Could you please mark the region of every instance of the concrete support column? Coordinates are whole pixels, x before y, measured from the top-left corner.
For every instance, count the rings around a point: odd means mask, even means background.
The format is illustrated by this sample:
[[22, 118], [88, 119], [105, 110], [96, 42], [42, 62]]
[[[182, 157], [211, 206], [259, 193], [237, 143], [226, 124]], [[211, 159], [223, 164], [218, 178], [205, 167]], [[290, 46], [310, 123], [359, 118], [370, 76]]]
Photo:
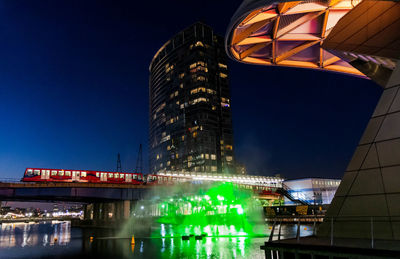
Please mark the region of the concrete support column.
[[[108, 211], [107, 215], [108, 213], [107, 219], [110, 221], [115, 221], [116, 217], [116, 207], [114, 203], [108, 203]], [[110, 213], [112, 214], [109, 214]]]
[[94, 208], [93, 204], [87, 204], [85, 205], [84, 206], [84, 220], [93, 220], [94, 215], [93, 210], [93, 206]]
[[95, 221], [99, 221], [101, 219], [100, 204], [98, 203], [94, 203], [93, 206], [93, 220]]
[[124, 200], [126, 201], [123, 201], [123, 219], [128, 219], [130, 218], [130, 214], [131, 210], [130, 209], [130, 203], [132, 203], [128, 200]]

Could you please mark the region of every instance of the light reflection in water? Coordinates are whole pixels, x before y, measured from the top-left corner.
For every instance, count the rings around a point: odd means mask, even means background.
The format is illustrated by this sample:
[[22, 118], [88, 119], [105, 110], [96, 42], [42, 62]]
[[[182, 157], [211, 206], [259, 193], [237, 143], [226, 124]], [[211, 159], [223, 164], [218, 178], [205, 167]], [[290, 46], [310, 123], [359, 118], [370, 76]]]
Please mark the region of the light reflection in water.
[[70, 222], [66, 221], [54, 221], [50, 223], [49, 222], [33, 223], [34, 222], [26, 223], [5, 223], [1, 224], [0, 233], [0, 248], [21, 247], [43, 245], [41, 246], [54, 245], [67, 245], [70, 241], [71, 229]]
[[[110, 255], [109, 258], [249, 258], [253, 259], [266, 258], [260, 247], [266, 241], [267, 237], [253, 237], [241, 236], [243, 229], [228, 225], [211, 225], [197, 229], [201, 233], [208, 233], [200, 240], [196, 240], [193, 235], [187, 240], [183, 240], [174, 226], [169, 224], [154, 226], [154, 231], [158, 231], [159, 238], [141, 238], [140, 235], [135, 235], [136, 243], [136, 250], [131, 244], [131, 239], [112, 239], [96, 240], [90, 244], [89, 237], [95, 235], [92, 229], [85, 229], [77, 231], [74, 227], [72, 230], [73, 240], [71, 236], [71, 226], [69, 222], [50, 222], [46, 223], [29, 223], [3, 224], [0, 228], [0, 258], [7, 258], [11, 255], [15, 258], [35, 258], [47, 255], [55, 252], [64, 254], [68, 251], [82, 255], [86, 253], [102, 259], [102, 255]], [[287, 237], [293, 237], [296, 233], [296, 226], [284, 225], [281, 232]], [[302, 235], [312, 231], [312, 227], [307, 226], [307, 230], [301, 228]], [[113, 236], [109, 233], [101, 232], [96, 236]], [[224, 236], [216, 236], [215, 233], [227, 234]], [[61, 249], [56, 247], [60, 245], [65, 246]], [[266, 234], [270, 231], [266, 225]], [[58, 238], [57, 242], [53, 241], [56, 236]], [[164, 231], [164, 237], [159, 236]], [[235, 236], [229, 233], [241, 234]], [[16, 247], [12, 250], [2, 248], [10, 248]], [[22, 244], [26, 245], [22, 250]], [[35, 253], [36, 257], [31, 254]]]

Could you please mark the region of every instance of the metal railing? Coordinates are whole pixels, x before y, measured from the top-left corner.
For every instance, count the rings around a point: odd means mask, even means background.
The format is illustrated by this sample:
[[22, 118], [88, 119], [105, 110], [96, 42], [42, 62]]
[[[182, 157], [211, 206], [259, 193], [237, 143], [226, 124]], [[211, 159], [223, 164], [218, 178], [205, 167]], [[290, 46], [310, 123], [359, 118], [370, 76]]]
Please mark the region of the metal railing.
[[[327, 245], [333, 246], [338, 244], [347, 238], [358, 238], [363, 241], [364, 247], [375, 249], [377, 240], [386, 240], [380, 236], [379, 238], [379, 231], [382, 235], [382, 229], [378, 230], [377, 225], [382, 226], [380, 223], [386, 222], [394, 223], [392, 222], [400, 223], [400, 219], [395, 219], [389, 216], [368, 216], [346, 217], [331, 217], [328, 216], [324, 217], [325, 227], [324, 231], [323, 236], [326, 237]], [[343, 237], [342, 235], [338, 236], [335, 232], [335, 230], [340, 223], [342, 229], [344, 224], [347, 228], [353, 224], [360, 224], [360, 222], [364, 232], [361, 234], [355, 230], [354, 236], [350, 237]], [[279, 224], [278, 235], [277, 241], [281, 240], [281, 227], [283, 222], [282, 219], [276, 218], [273, 223], [271, 232], [269, 237], [268, 242], [272, 242], [275, 235], [275, 230], [277, 226], [277, 222]], [[300, 228], [300, 220], [296, 222], [297, 229], [295, 238], [297, 242], [300, 242]], [[317, 228], [316, 222], [314, 220], [313, 230], [313, 234], [310, 236], [316, 236]], [[391, 235], [388, 232], [387, 235]], [[290, 239], [294, 238], [292, 236]]]
[[21, 182], [21, 178], [0, 178], [0, 184], [1, 182], [4, 183], [17, 183]]
[[296, 202], [305, 205], [310, 205], [308, 201], [299, 198], [295, 198], [292, 194], [293, 190], [289, 187], [286, 184], [282, 183], [282, 187], [277, 189], [278, 193], [280, 192], [281, 194], [285, 196], [290, 200], [294, 202]]
[[[272, 242], [273, 240], [275, 230], [277, 221], [275, 220], [272, 227], [269, 237], [268, 242]], [[296, 237], [295, 237], [298, 243], [300, 240], [300, 221], [297, 222]], [[282, 220], [280, 220], [279, 223], [278, 236], [277, 240], [280, 241], [281, 239], [281, 234]], [[314, 220], [313, 227], [313, 236], [316, 235], [316, 223]]]

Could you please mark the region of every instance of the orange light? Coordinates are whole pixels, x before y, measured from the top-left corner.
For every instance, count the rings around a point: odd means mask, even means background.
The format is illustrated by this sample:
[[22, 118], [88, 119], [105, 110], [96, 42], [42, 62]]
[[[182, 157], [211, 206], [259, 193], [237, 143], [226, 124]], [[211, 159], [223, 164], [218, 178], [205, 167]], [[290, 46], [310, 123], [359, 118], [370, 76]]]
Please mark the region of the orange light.
[[316, 2], [296, 1], [281, 3], [275, 3], [255, 9], [246, 16], [240, 20], [234, 21], [235, 26], [228, 37], [228, 51], [232, 58], [245, 63], [264, 65], [292, 66], [305, 68], [318, 69], [363, 76], [363, 74], [339, 58], [323, 49], [321, 45], [338, 21], [349, 11], [362, 1], [350, 0], [331, 0], [323, 2]]

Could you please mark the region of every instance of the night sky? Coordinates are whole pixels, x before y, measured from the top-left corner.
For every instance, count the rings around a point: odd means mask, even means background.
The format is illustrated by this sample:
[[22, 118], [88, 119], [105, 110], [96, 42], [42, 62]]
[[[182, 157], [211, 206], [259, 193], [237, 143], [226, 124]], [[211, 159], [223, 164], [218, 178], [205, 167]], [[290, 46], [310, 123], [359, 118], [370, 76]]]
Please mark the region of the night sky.
[[[123, 170], [132, 171], [135, 167], [139, 143], [143, 143], [145, 173], [148, 169], [147, 154], [148, 124], [148, 66], [155, 52], [173, 35], [198, 20], [204, 21], [218, 33], [224, 35], [230, 19], [241, 2], [224, 0], [180, 1], [17, 1], [7, 0], [0, 2], [0, 177], [21, 178], [26, 167], [98, 170], [115, 170], [117, 153], [121, 153]], [[370, 81], [340, 74], [292, 68], [265, 67], [242, 64], [229, 60], [236, 159], [246, 165], [251, 174], [272, 175], [278, 173], [288, 178], [309, 177], [341, 177], [379, 98], [382, 89]]]

